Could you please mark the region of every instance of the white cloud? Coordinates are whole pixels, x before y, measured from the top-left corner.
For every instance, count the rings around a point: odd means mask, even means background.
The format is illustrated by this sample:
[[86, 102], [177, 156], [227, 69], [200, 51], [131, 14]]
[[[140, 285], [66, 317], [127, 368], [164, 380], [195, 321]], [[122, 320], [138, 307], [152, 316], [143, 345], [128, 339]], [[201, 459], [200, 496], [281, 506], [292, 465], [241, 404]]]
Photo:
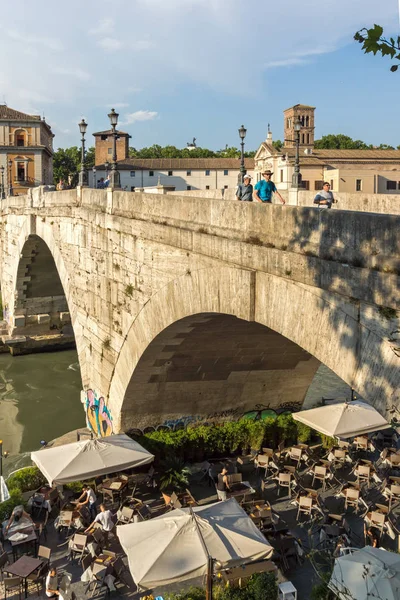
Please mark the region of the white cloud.
[[123, 43], [121, 41], [114, 38], [108, 37], [107, 37], [100, 39], [97, 43], [98, 47], [99, 46], [108, 52], [113, 52], [122, 48], [123, 47]]
[[306, 64], [310, 61], [308, 61], [302, 58], [296, 57], [291, 57], [286, 59], [274, 61], [269, 62], [264, 65], [266, 69], [270, 68], [274, 68], [287, 67]]
[[59, 51], [63, 49], [63, 46], [60, 40], [52, 38], [48, 38], [44, 36], [39, 37], [26, 34], [23, 34], [18, 31], [12, 29], [8, 30], [4, 29], [2, 30], [5, 31], [9, 38], [18, 42], [28, 45], [38, 46], [42, 46], [50, 50]]
[[125, 121], [120, 124], [127, 125], [132, 124], [136, 122], [143, 121], [155, 120], [158, 116], [158, 112], [154, 111], [144, 110], [138, 110], [138, 111], [131, 113], [125, 115]]
[[52, 70], [53, 74], [62, 75], [66, 77], [70, 77], [75, 78], [81, 81], [87, 81], [92, 77], [89, 73], [79, 68], [70, 68], [58, 67], [54, 67]]
[[89, 29], [89, 35], [100, 35], [104, 33], [110, 33], [114, 31], [115, 23], [113, 19], [109, 18], [105, 18], [105, 19], [100, 20], [97, 25], [93, 28]]

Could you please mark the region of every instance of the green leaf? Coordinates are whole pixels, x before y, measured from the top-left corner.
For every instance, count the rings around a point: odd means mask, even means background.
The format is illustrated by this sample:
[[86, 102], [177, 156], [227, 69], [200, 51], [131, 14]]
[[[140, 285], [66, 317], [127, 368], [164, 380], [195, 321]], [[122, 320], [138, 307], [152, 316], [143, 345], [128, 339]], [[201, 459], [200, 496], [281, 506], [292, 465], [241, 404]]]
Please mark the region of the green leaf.
[[396, 72], [398, 70], [399, 66], [400, 65], [392, 65], [390, 69], [391, 72]]

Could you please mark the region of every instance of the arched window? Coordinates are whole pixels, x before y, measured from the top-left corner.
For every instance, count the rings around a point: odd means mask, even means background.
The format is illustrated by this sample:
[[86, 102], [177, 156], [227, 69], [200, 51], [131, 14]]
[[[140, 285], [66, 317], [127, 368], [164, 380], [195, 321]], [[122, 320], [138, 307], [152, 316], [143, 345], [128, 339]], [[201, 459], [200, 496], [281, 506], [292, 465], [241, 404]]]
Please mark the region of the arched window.
[[302, 144], [306, 143], [305, 142], [305, 134], [302, 134]]
[[27, 145], [26, 140], [26, 134], [25, 130], [21, 129], [19, 129], [14, 132], [14, 144], [19, 147], [23, 147]]

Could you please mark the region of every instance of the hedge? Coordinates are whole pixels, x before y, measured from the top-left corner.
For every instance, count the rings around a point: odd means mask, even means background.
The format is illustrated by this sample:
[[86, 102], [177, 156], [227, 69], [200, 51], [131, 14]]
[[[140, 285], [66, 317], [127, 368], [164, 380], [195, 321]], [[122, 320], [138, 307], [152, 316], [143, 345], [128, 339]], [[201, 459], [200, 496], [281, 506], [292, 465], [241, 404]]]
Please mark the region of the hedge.
[[155, 455], [156, 460], [164, 458], [168, 455], [172, 455], [186, 461], [194, 460], [201, 461], [206, 456], [211, 459], [238, 453], [247, 453], [252, 449], [257, 451], [264, 447], [277, 448], [278, 444], [283, 441], [288, 446], [297, 442], [308, 443], [315, 432], [308, 427], [295, 421], [291, 414], [282, 414], [275, 418], [269, 417], [263, 420], [253, 421], [243, 419], [239, 421], [210, 425], [190, 426], [186, 429], [175, 431], [161, 430], [147, 433], [141, 436], [134, 436], [139, 443]]
[[[275, 573], [260, 573], [262, 574], [253, 575], [242, 588], [228, 587], [219, 583], [215, 583], [213, 587], [213, 596], [214, 600], [277, 600], [278, 596], [278, 590]], [[178, 594], [168, 594], [164, 595], [165, 600], [205, 600], [206, 596], [204, 588], [193, 587]], [[152, 598], [150, 595], [148, 598]]]
[[29, 491], [33, 491], [39, 488], [47, 483], [46, 479], [39, 469], [35, 466], [31, 467], [27, 467], [19, 470], [10, 476], [7, 480], [7, 486], [9, 490], [14, 489], [14, 488], [19, 490], [23, 493]]

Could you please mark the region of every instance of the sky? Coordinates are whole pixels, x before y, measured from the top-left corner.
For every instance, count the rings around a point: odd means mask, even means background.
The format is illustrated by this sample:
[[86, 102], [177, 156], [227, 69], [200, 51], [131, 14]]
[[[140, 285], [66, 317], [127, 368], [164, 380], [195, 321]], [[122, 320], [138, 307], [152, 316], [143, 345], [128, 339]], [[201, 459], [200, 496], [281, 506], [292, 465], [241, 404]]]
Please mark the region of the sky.
[[364, 54], [352, 35], [360, 28], [378, 23], [385, 27], [385, 33], [399, 35], [399, 0], [287, 0], [283, 2], [268, 0], [84, 0], [61, 3], [50, 0], [19, 0], [17, 11], [15, 1], [2, 0], [0, 28], [0, 101], [15, 109], [44, 116], [55, 134], [54, 148], [80, 144], [78, 123], [83, 116], [88, 122], [88, 143], [93, 146], [92, 132], [109, 129], [108, 112], [113, 106], [119, 114], [119, 128], [132, 136], [131, 145], [138, 148], [155, 144], [183, 147], [196, 136], [198, 146], [216, 149], [239, 144], [238, 129], [243, 123], [247, 129], [246, 150], [256, 149], [265, 138], [269, 122], [274, 140], [283, 138], [283, 110], [297, 103], [316, 106], [316, 138], [331, 133], [343, 133], [371, 144], [400, 144], [400, 72], [390, 73], [390, 60]]

